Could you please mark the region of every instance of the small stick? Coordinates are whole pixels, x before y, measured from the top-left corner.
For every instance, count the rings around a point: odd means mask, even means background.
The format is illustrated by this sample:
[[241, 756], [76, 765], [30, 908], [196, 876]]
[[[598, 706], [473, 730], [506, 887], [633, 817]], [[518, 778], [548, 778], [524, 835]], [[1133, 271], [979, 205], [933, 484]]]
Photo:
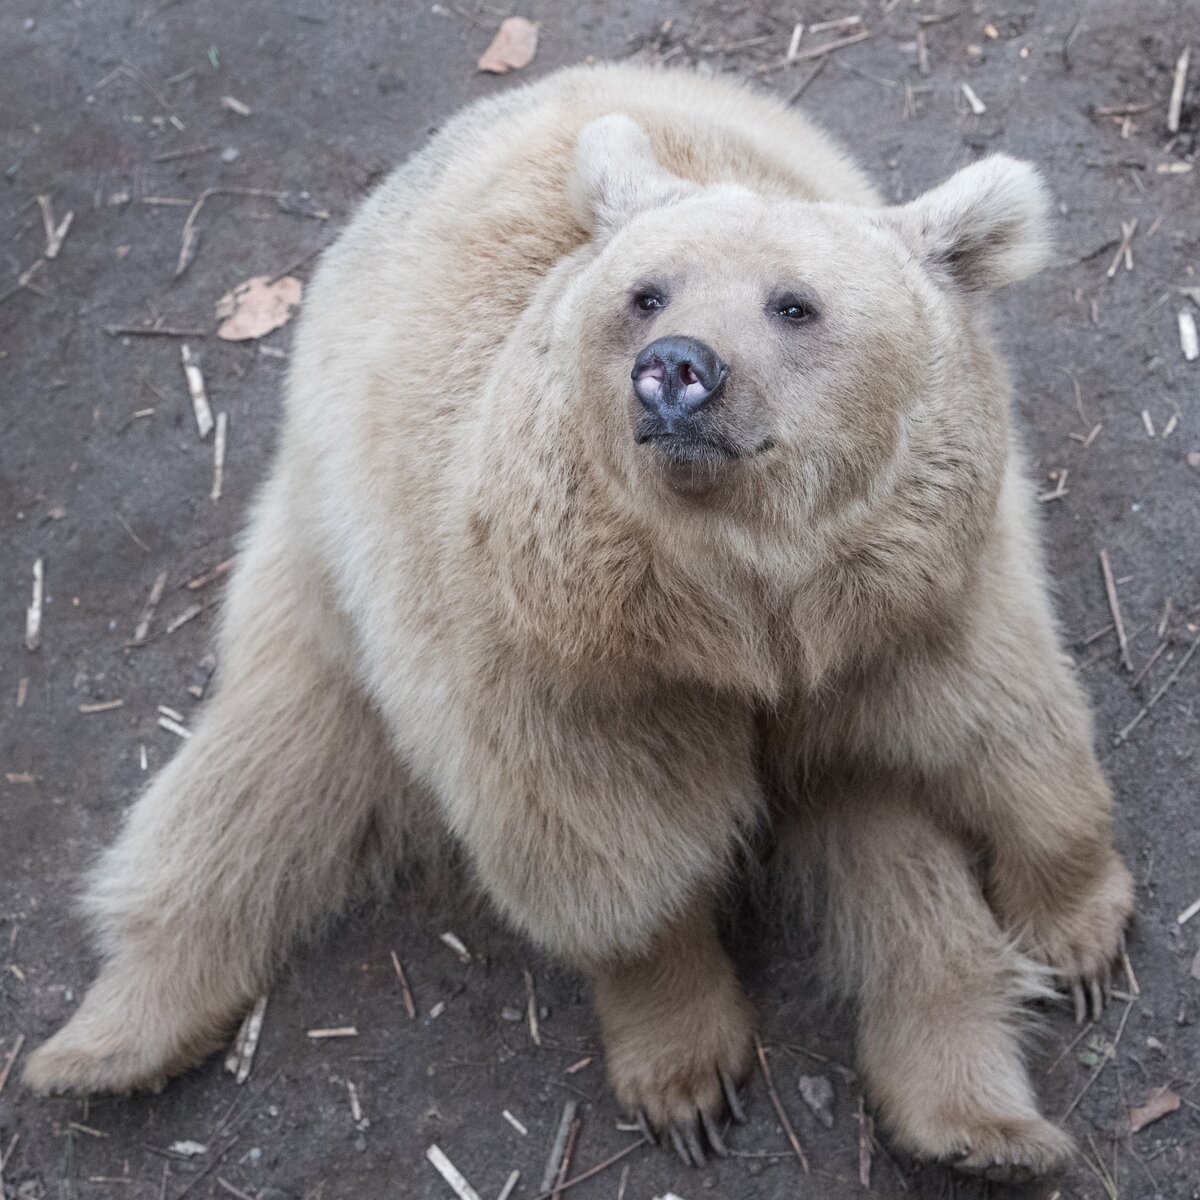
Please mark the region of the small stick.
[[523, 1136], [528, 1136], [528, 1130], [526, 1126], [508, 1110], [506, 1109], [502, 1111], [502, 1115], [517, 1132]]
[[146, 639], [157, 608], [163, 594], [169, 572], [163, 571], [155, 578], [136, 625], [133, 638], [127, 646], [131, 647], [141, 645]]
[[353, 1026], [314, 1029], [307, 1031], [307, 1036], [313, 1040], [345, 1038], [358, 1036], [357, 1028]]
[[1163, 641], [1154, 652], [1131, 682], [1131, 686], [1135, 686], [1140, 683], [1158, 659], [1167, 648], [1169, 642]]
[[844, 29], [862, 24], [862, 17], [860, 13], [823, 21], [814, 24], [809, 27], [809, 33], [819, 33]]
[[274, 198], [277, 202], [283, 193], [264, 189], [229, 187], [215, 187], [204, 190], [193, 204], [185, 221], [181, 239], [181, 244], [174, 277], [179, 278], [187, 269], [195, 254], [196, 236], [195, 224], [201, 210], [208, 199], [218, 195], [260, 197]]
[[181, 358], [187, 386], [193, 409], [200, 438], [204, 440], [213, 428], [214, 422], [206, 392], [203, 374], [186, 341], [181, 347]]
[[74, 211], [69, 211], [60, 223], [55, 223], [53, 212], [49, 195], [38, 195], [37, 201], [41, 211], [46, 242], [43, 253], [44, 259], [51, 260], [56, 258], [74, 219]]
[[225, 411], [217, 413], [215, 425], [213, 479], [210, 495], [210, 500], [215, 503], [220, 500], [222, 492], [226, 445], [227, 415]]
[[17, 1035], [14, 1044], [5, 1058], [3, 1067], [0, 1067], [0, 1092], [3, 1092], [13, 1066], [23, 1046], [26, 1036], [22, 1033]]
[[570, 1132], [577, 1110], [576, 1100], [568, 1099], [565, 1103], [552, 1147], [543, 1175], [539, 1191], [549, 1197], [556, 1187], [560, 1168]]
[[1132, 672], [1132, 664], [1114, 579], [1108, 555], [1106, 549], [1101, 549], [1099, 556], [1107, 598], [1118, 640], [1121, 663], [1125, 670]]
[[36, 652], [41, 644], [41, 629], [44, 599], [44, 560], [40, 557], [33, 563], [31, 603], [27, 609], [24, 643], [28, 652]]
[[527, 993], [527, 1003], [526, 1007], [529, 1030], [531, 1039], [536, 1046], [541, 1046], [540, 1028], [538, 1016], [538, 1006], [532, 973], [526, 968], [524, 974]]
[[117, 710], [124, 706], [124, 699], [115, 699], [106, 702], [90, 703], [80, 704], [78, 710], [81, 714], [92, 715]]
[[[1120, 746], [1179, 677], [1200, 644], [1200, 635], [1198, 635], [1172, 672], [1147, 703], [1138, 713], [1114, 738], [1114, 746]], [[1200, 902], [1198, 902], [1195, 911], [1200, 911]], [[1188, 916], [1195, 915], [1193, 910]]]
[[426, 1157], [460, 1200], [480, 1200], [478, 1193], [474, 1190], [464, 1177], [436, 1144], [430, 1144], [426, 1151]]
[[554, 1188], [551, 1195], [551, 1200], [559, 1200], [564, 1189], [567, 1174], [581, 1127], [583, 1119], [577, 1115], [571, 1124]]
[[472, 962], [472, 957], [469, 951], [460, 938], [452, 932], [447, 931], [440, 934], [440, 940], [456, 954], [462, 963], [466, 964]]
[[1121, 945], [1121, 953], [1122, 965], [1128, 981], [1132, 995], [1139, 998], [1141, 992], [1139, 984], [1133, 970], [1132, 964], [1124, 944]]
[[1180, 913], [1176, 919], [1176, 923], [1181, 926], [1185, 924], [1189, 921], [1198, 913], [1200, 913], [1200, 899], [1198, 899]]
[[410, 1020], [415, 1020], [417, 1016], [417, 1011], [411, 990], [401, 963], [394, 949], [391, 953], [392, 962], [400, 984], [404, 1006]]
[[189, 590], [195, 591], [203, 589], [213, 582], [218, 580], [228, 573], [235, 561], [234, 556], [224, 560], [208, 571], [186, 582], [183, 586]]
[[1141, 418], [1148, 437], [1152, 438], [1156, 438], [1156, 432], [1151, 415], [1147, 409], [1141, 410]]
[[815, 80], [827, 66], [830, 60], [826, 58], [822, 58], [807, 76], [785, 101], [785, 105], [791, 105], [801, 98]]
[[789, 61], [795, 57], [798, 51], [801, 39], [805, 30], [804, 24], [798, 21], [794, 26], [785, 57]]
[[[594, 1177], [622, 1160], [643, 1146], [654, 1144], [643, 1137], [642, 1139], [629, 1145], [620, 1151], [562, 1184], [558, 1192], [563, 1192], [585, 1181]], [[547, 1191], [535, 1196], [532, 1200], [551, 1200], [552, 1193]], [[618, 1197], [622, 1196], [624, 1191], [624, 1183], [628, 1167], [622, 1176], [622, 1183], [618, 1192]]]
[[1075, 1047], [1085, 1036], [1095, 1028], [1095, 1021], [1090, 1021], [1056, 1057], [1046, 1069], [1047, 1076], [1054, 1071], [1059, 1064]]
[[166, 152], [151, 157], [151, 163], [161, 163], [173, 161], [206, 153], [220, 149], [216, 142], [203, 145]]
[[594, 1061], [592, 1056], [587, 1056], [572, 1064], [565, 1069], [564, 1073], [573, 1075], [587, 1068]]
[[1131, 222], [1121, 222], [1122, 236], [1111, 262], [1105, 273], [1108, 279], [1114, 278], [1122, 260], [1125, 260], [1127, 270], [1132, 269], [1131, 243], [1138, 227], [1138, 218], [1134, 218]]
[[810, 1173], [810, 1167], [808, 1161], [775, 1088], [764, 1047], [759, 1036], [755, 1033], [755, 1047], [760, 1067], [770, 1099], [794, 1153], [806, 1175]]
[[962, 92], [975, 116], [983, 115], [987, 111], [986, 105], [968, 83], [964, 81], [960, 85]]
[[1112, 1046], [1104, 1054], [1088, 1079], [1059, 1119], [1063, 1123], [1076, 1108], [1110, 1060], [1115, 1057], [1116, 1049], [1123, 1034], [1128, 1018], [1136, 1000], [1132, 998], [1127, 1004], [1120, 1021]]
[[139, 326], [105, 325], [103, 331], [112, 336], [155, 336], [204, 338], [208, 337], [208, 331], [201, 329], [182, 328], [167, 326]]
[[169, 622], [165, 629], [165, 634], [169, 635], [198, 616], [211, 606], [197, 603], [189, 606]]
[[171, 718], [164, 716], [160, 716], [157, 722], [158, 726], [166, 730], [175, 734], [179, 737], [186, 740], [192, 738], [192, 732], [182, 725]]
[[513, 1170], [509, 1176], [501, 1191], [497, 1196], [497, 1200], [508, 1200], [516, 1186], [520, 1178], [520, 1170]]
[[865, 1112], [865, 1097], [860, 1093], [858, 1100], [858, 1108], [856, 1116], [859, 1127], [859, 1182], [864, 1189], [870, 1190], [872, 1162], [870, 1119]]
[[927, 39], [923, 27], [917, 31], [916, 44], [917, 64], [918, 72], [923, 76], [930, 76], [931, 70]]
[[369, 1124], [364, 1115], [357, 1087], [353, 1081], [347, 1080], [346, 1082], [352, 1118], [355, 1124], [361, 1128], [366, 1128]]
[[1167, 123], [1168, 132], [1175, 135], [1179, 130], [1182, 107], [1190, 59], [1190, 45], [1183, 50], [1176, 64], [1168, 108]]
[[807, 50], [798, 52], [790, 61], [803, 61], [820, 57], [854, 44], [867, 40], [873, 36], [872, 32], [868, 30], [863, 30], [851, 35], [837, 39], [816, 47], [812, 47]]
[[122, 527], [133, 542], [146, 553], [150, 553], [150, 547], [138, 536], [129, 523], [122, 515], [119, 511], [114, 510], [114, 514], [118, 522]]

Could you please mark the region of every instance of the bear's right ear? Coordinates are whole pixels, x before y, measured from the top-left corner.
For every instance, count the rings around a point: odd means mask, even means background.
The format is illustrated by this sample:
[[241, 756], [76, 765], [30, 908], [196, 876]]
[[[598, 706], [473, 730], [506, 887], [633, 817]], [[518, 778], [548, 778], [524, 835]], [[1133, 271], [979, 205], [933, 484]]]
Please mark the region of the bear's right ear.
[[655, 158], [647, 135], [635, 121], [626, 115], [611, 114], [590, 122], [581, 129], [576, 146], [575, 164], [569, 187], [572, 209], [582, 225], [601, 237], [611, 234], [639, 213], [672, 204], [700, 190], [696, 185], [671, 174]]

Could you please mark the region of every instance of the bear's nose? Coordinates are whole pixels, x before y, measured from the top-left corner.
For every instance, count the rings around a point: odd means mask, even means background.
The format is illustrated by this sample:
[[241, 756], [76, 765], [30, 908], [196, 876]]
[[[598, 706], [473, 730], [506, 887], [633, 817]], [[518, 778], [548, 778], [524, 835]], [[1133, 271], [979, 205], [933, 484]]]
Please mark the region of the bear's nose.
[[636, 357], [631, 374], [634, 390], [642, 405], [665, 421], [670, 432], [675, 420], [691, 415], [718, 395], [729, 375], [729, 367], [711, 347], [692, 337], [672, 335], [659, 338], [647, 345]]

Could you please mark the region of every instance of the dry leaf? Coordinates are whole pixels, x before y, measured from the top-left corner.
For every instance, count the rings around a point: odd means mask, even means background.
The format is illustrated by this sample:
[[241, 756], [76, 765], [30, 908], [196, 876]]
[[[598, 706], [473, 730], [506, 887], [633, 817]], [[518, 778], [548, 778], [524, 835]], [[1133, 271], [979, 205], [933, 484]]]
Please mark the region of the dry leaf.
[[240, 341], [258, 338], [282, 326], [290, 319], [302, 296], [302, 283], [294, 277], [286, 276], [273, 282], [269, 276], [257, 276], [249, 279], [221, 298], [216, 304], [216, 317], [222, 320], [216, 335], [225, 340]]
[[523, 68], [531, 62], [536, 52], [538, 37], [538, 25], [528, 19], [514, 16], [502, 21], [492, 41], [478, 61], [478, 70], [499, 74]]
[[1182, 1103], [1179, 1095], [1164, 1085], [1151, 1093], [1144, 1105], [1131, 1109], [1129, 1115], [1129, 1133], [1135, 1133], [1148, 1125], [1177, 1110]]

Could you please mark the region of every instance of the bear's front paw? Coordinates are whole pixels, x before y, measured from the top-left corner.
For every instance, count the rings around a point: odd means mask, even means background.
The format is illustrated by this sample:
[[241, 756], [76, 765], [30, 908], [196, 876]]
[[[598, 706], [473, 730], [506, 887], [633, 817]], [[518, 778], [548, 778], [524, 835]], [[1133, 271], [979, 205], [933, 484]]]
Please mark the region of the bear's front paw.
[[615, 1013], [610, 1001], [604, 1014], [605, 1046], [609, 1078], [620, 1103], [635, 1116], [650, 1141], [661, 1135], [667, 1137], [686, 1165], [704, 1166], [707, 1151], [722, 1157], [727, 1153], [719, 1125], [727, 1113], [740, 1123], [745, 1119], [736, 1089], [749, 1072], [753, 1051], [753, 1024], [750, 1006], [736, 989], [717, 988], [708, 996], [693, 997], [682, 1012], [644, 1007]]
[[1094, 1020], [1102, 1013], [1113, 966], [1123, 950], [1125, 929], [1133, 914], [1134, 885], [1130, 873], [1115, 853], [1094, 880], [1073, 903], [1045, 910], [1028, 919], [1020, 934], [1021, 945], [1034, 957], [1052, 968], [1072, 994], [1077, 1022], [1082, 1023], [1090, 1013]]

